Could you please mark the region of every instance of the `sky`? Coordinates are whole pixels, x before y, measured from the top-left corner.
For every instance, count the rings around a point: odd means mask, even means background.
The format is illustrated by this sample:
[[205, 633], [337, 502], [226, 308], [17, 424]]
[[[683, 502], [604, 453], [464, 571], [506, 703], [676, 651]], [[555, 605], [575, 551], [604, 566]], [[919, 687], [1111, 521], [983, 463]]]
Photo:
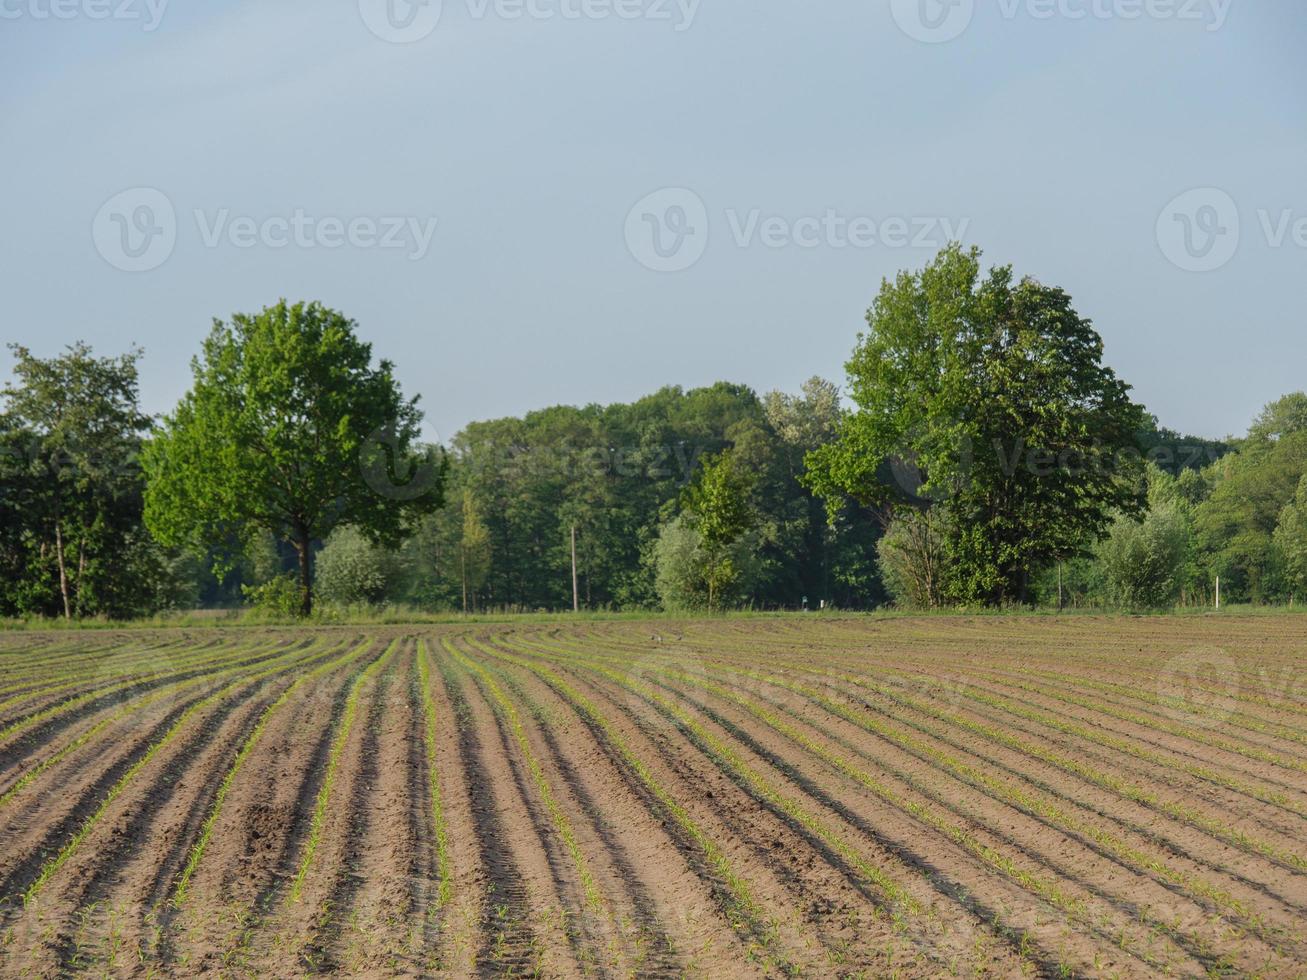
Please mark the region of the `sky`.
[[[317, 299], [348, 314], [427, 412], [427, 438], [447, 439], [468, 422], [554, 405], [631, 400], [671, 383], [692, 387], [723, 380], [793, 391], [812, 374], [838, 381], [882, 278], [926, 263], [950, 238], [983, 248], [986, 260], [1065, 288], [1105, 339], [1106, 359], [1164, 425], [1199, 436], [1241, 434], [1264, 402], [1307, 386], [1307, 7], [1298, 0], [434, 0], [0, 0], [0, 338], [48, 356], [80, 338], [105, 355], [143, 346], [142, 399], [147, 412], [168, 412], [188, 387], [189, 363], [214, 320], [286, 299]], [[13, 361], [0, 352], [0, 380]]]

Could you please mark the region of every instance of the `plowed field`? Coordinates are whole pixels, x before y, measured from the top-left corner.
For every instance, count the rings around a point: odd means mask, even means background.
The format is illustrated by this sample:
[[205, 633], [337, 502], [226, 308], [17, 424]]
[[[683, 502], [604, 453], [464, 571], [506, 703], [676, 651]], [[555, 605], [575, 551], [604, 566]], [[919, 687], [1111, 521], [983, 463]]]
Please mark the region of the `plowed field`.
[[146, 976], [705, 976], [1307, 976], [1307, 620], [1295, 617], [870, 619], [809, 617], [484, 626], [3, 633], [0, 647], [0, 974]]

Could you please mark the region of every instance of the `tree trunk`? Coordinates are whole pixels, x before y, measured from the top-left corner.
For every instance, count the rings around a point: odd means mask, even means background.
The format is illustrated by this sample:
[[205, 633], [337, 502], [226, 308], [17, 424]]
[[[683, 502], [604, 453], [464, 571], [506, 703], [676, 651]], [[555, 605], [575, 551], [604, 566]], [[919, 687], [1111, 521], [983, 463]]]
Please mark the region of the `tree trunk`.
[[301, 593], [301, 601], [300, 616], [306, 618], [311, 615], [312, 608], [311, 540], [307, 528], [300, 524], [296, 529], [295, 547], [297, 551], [299, 562]]
[[462, 580], [462, 602], [464, 615], [468, 614], [468, 594], [466, 564], [466, 548], [460, 548], [461, 558]]
[[65, 618], [67, 620], [71, 620], [71, 606], [69, 592], [69, 588], [61, 528], [60, 523], [56, 519], [55, 526], [55, 536], [56, 554], [60, 583], [60, 589]]

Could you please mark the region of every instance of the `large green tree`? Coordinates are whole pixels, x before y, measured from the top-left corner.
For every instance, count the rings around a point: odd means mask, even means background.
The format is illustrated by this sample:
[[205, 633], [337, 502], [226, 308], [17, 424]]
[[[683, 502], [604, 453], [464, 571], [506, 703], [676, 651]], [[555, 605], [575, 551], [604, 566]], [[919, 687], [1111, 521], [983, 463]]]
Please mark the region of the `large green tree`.
[[414, 519], [442, 504], [445, 478], [444, 456], [416, 444], [421, 414], [414, 399], [404, 399], [389, 361], [373, 364], [371, 345], [358, 338], [354, 321], [318, 303], [280, 303], [253, 315], [236, 314], [228, 324], [217, 320], [192, 366], [193, 386], [146, 447], [145, 463], [148, 479], [145, 519], [156, 536], [168, 543], [214, 544], [229, 540], [232, 530], [263, 529], [292, 544], [298, 556], [302, 615], [312, 609], [312, 547], [337, 527], [352, 526], [373, 542], [395, 547], [412, 531]]
[[809, 455], [808, 485], [834, 502], [849, 494], [892, 517], [904, 508], [946, 508], [946, 571], [945, 595], [954, 600], [998, 605], [1027, 600], [1030, 575], [1043, 565], [1081, 553], [1106, 532], [1117, 512], [1140, 513], [1145, 499], [1139, 436], [1150, 424], [1145, 412], [1129, 399], [1129, 388], [1102, 363], [1103, 343], [1090, 322], [1076, 313], [1066, 292], [1028, 278], [1017, 281], [1010, 267], [996, 267], [982, 277], [979, 252], [953, 245], [922, 270], [884, 282], [847, 369], [854, 410], [843, 418], [838, 439]]

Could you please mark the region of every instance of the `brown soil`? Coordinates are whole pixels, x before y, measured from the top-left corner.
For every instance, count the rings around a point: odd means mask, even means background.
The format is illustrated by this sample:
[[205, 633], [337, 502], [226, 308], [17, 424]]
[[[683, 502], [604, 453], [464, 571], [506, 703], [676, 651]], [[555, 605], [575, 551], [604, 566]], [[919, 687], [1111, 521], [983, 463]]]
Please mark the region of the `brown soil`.
[[[1307, 621], [1299, 618], [884, 618], [814, 617], [480, 626], [0, 634], [0, 728], [55, 708], [0, 745], [0, 976], [187, 976], [910, 977], [962, 975], [1307, 977]], [[436, 823], [447, 841], [447, 900], [442, 902]], [[435, 710], [434, 756], [426, 743], [426, 702]], [[181, 902], [176, 888], [203, 839]], [[439, 815], [431, 797], [430, 766], [439, 781]], [[419, 657], [431, 664], [427, 690], [420, 684]]]

